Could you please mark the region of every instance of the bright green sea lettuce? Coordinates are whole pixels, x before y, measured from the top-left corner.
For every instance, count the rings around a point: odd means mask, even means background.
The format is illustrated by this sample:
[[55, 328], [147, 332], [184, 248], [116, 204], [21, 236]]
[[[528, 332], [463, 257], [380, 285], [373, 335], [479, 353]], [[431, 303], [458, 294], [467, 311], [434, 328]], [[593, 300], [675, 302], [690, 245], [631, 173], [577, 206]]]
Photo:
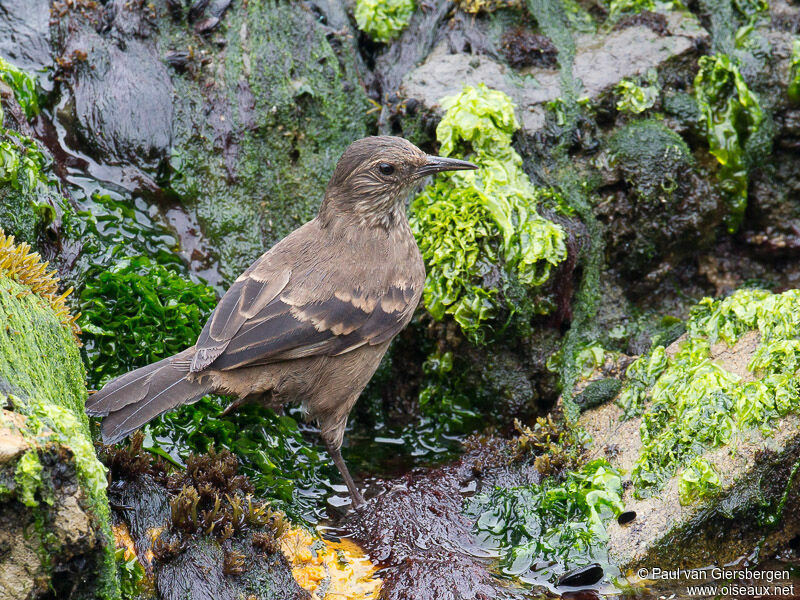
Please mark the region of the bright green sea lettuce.
[[736, 63], [724, 53], [700, 57], [699, 62], [700, 68], [694, 82], [695, 93], [700, 112], [700, 125], [705, 131], [711, 154], [716, 157], [720, 165], [719, 176], [722, 189], [726, 193], [730, 210], [727, 221], [729, 232], [735, 232], [741, 224], [747, 204], [748, 170], [747, 143], [761, 128], [766, 117], [758, 99], [748, 87]]
[[133, 369], [141, 367], [181, 351], [194, 343], [206, 319], [216, 304], [216, 294], [209, 286], [186, 279], [171, 265], [157, 264], [145, 255], [122, 258], [107, 270], [97, 269], [91, 272], [80, 295], [84, 349], [89, 369], [89, 382], [98, 387], [112, 378]]
[[357, 0], [355, 10], [355, 18], [359, 29], [364, 32], [374, 41], [386, 43], [397, 37], [407, 26], [415, 10], [415, 0]]
[[618, 98], [616, 105], [617, 110], [634, 114], [640, 114], [653, 107], [658, 99], [661, 91], [657, 80], [657, 76], [655, 70], [650, 70], [641, 82], [633, 79], [627, 78], [622, 79], [615, 87], [615, 92]]
[[0, 56], [0, 80], [4, 81], [13, 91], [16, 99], [29, 119], [37, 115], [39, 111], [38, 93], [35, 80], [32, 76], [16, 67]]
[[704, 458], [695, 457], [683, 471], [680, 476], [679, 483], [679, 497], [681, 504], [686, 505], [690, 504], [697, 499], [710, 496], [717, 492], [721, 486], [719, 475], [712, 464]]
[[787, 91], [789, 98], [794, 102], [800, 102], [800, 38], [794, 38], [792, 46], [791, 62], [790, 75], [790, 79]]
[[[478, 495], [474, 501], [473, 509], [478, 516], [476, 526], [478, 533], [500, 548], [502, 573], [512, 576], [523, 574], [538, 564], [557, 563], [565, 570], [595, 562], [606, 561], [606, 523], [623, 511], [621, 476], [605, 459], [595, 459], [576, 471], [569, 472], [562, 482], [550, 477], [539, 484], [504, 489], [499, 487], [486, 494]], [[549, 569], [544, 575], [553, 582], [559, 573]]]
[[530, 290], [545, 283], [554, 267], [566, 258], [565, 232], [562, 227], [540, 216], [535, 209], [540, 201], [558, 196], [555, 190], [533, 186], [522, 168], [522, 159], [511, 145], [512, 135], [519, 127], [510, 98], [504, 93], [480, 84], [476, 87], [465, 87], [460, 94], [441, 100], [446, 114], [436, 129], [443, 156], [467, 157], [479, 166], [479, 170], [440, 175], [411, 204], [411, 226], [428, 268], [424, 297], [425, 306], [436, 320], [450, 314], [473, 341], [483, 340], [485, 324], [501, 314], [504, 301], [510, 314], [531, 314], [548, 312], [549, 306], [545, 302], [531, 303], [522, 298], [516, 303], [509, 298], [524, 296], [517, 289]]
[[[796, 375], [800, 366], [800, 290], [790, 290], [778, 295], [759, 289], [744, 289], [723, 300], [704, 299], [692, 309], [686, 336], [673, 356], [668, 358], [664, 346], [657, 346], [629, 366], [626, 386], [617, 402], [623, 409], [625, 418], [641, 415], [642, 450], [631, 475], [637, 497], [647, 497], [657, 490], [682, 467], [681, 498], [687, 502], [713, 492], [720, 484], [712, 465], [707, 468], [696, 460], [707, 451], [734, 442], [741, 432], [757, 429], [768, 436], [777, 418], [800, 411], [800, 387]], [[733, 346], [745, 333], [758, 331], [759, 343], [747, 368], [753, 375], [752, 380], [745, 380], [711, 360], [710, 347], [719, 341]]]

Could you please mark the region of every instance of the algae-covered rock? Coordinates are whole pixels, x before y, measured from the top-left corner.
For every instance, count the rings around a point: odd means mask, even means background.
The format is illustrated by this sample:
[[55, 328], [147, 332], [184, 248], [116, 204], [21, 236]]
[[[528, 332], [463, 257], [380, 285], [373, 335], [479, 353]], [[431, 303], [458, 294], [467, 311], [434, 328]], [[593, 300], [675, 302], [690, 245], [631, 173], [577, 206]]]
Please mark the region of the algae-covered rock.
[[628, 274], [646, 273], [662, 261], [676, 265], [687, 255], [713, 243], [727, 210], [721, 195], [700, 171], [684, 140], [658, 120], [636, 120], [615, 131], [609, 142], [609, 160], [616, 170], [616, 181], [600, 189], [601, 200], [595, 206], [595, 214], [603, 225], [608, 263]]
[[590, 455], [606, 457], [631, 480], [624, 494], [625, 509], [636, 516], [631, 522], [608, 524], [609, 558], [623, 570], [636, 567], [685, 568], [727, 564], [759, 544], [785, 543], [800, 532], [800, 524], [794, 516], [800, 496], [800, 485], [796, 473], [800, 458], [800, 398], [795, 377], [800, 337], [797, 289], [778, 294], [746, 289], [722, 301], [703, 300], [694, 310], [687, 324], [687, 333], [669, 346], [656, 346], [628, 368], [625, 384], [617, 402], [584, 413], [579, 423], [593, 439]]
[[17, 599], [47, 597], [54, 590], [58, 598], [116, 598], [118, 593], [112, 540], [109, 525], [105, 470], [97, 460], [83, 408], [86, 396], [85, 375], [71, 321], [54, 281], [25, 246], [16, 247], [0, 233], [0, 320], [5, 324], [0, 329], [0, 400], [4, 404], [0, 418], [0, 592], [2, 598]]
[[[223, 49], [201, 42], [199, 62], [182, 74], [173, 74], [175, 116], [168, 186], [180, 195], [182, 202], [195, 206], [201, 226], [218, 250], [224, 275], [232, 280], [259, 254], [315, 214], [337, 159], [352, 141], [368, 134], [366, 112], [369, 106], [355, 66], [354, 53], [345, 32], [331, 32], [315, 18], [313, 13], [296, 4], [253, 1], [232, 7], [222, 20]], [[161, 52], [165, 54], [195, 43], [184, 23], [162, 20]]]
[[[111, 182], [115, 188], [177, 201], [192, 213], [219, 259], [223, 276], [232, 281], [259, 254], [315, 214], [336, 161], [349, 143], [368, 134], [368, 102], [356, 68], [360, 61], [349, 38], [352, 34], [340, 6], [311, 9], [300, 4], [257, 0], [244, 3], [202, 2], [187, 6], [171, 2], [68, 3], [59, 7], [53, 43], [58, 56], [62, 98], [56, 117], [70, 133], [69, 141], [107, 167], [93, 170], [93, 176]], [[344, 24], [333, 29], [333, 21]]]

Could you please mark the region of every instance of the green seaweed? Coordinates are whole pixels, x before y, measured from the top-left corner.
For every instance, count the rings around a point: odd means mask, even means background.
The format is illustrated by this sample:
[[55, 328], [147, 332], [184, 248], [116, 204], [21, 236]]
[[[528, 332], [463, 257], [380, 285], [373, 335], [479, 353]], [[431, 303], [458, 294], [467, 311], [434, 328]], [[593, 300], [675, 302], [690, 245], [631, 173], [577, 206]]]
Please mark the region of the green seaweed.
[[[43, 228], [52, 222], [55, 216], [54, 206], [63, 203], [58, 184], [52, 173], [52, 159], [39, 142], [13, 129], [3, 127], [4, 113], [0, 106], [0, 229], [21, 240], [34, 244]], [[15, 96], [10, 102], [16, 101], [29, 119], [38, 113], [38, 94], [35, 81], [31, 76], [15, 67], [0, 57], [0, 79], [10, 86]]]
[[53, 206], [61, 197], [50, 173], [52, 162], [42, 149], [38, 142], [11, 129], [5, 129], [0, 126], [0, 227], [7, 233], [29, 243], [34, 243], [42, 228], [52, 221], [55, 215]]
[[[478, 343], [484, 340], [488, 323], [501, 315], [507, 319], [517, 315], [522, 323], [533, 314], [549, 312], [550, 306], [545, 302], [513, 301], [513, 288], [518, 285], [529, 290], [545, 284], [552, 269], [566, 258], [565, 232], [561, 227], [541, 217], [536, 211], [538, 201], [558, 195], [553, 189], [534, 187], [522, 169], [522, 159], [511, 146], [511, 136], [519, 127], [511, 100], [503, 93], [480, 84], [476, 87], [466, 87], [459, 95], [442, 99], [445, 115], [436, 130], [442, 155], [468, 157], [479, 166], [478, 170], [438, 176], [412, 203], [410, 222], [428, 269], [424, 295], [425, 306], [436, 320], [450, 314], [472, 341]], [[501, 280], [493, 286], [489, 281], [495, 278], [498, 265]]]
[[472, 395], [465, 392], [466, 386], [460, 374], [464, 372], [459, 369], [454, 370], [454, 357], [452, 352], [434, 352], [423, 362], [423, 372], [425, 376], [425, 385], [419, 393], [419, 405], [423, 416], [433, 420], [446, 435], [453, 435], [474, 429], [482, 417], [472, 409], [476, 399]]
[[[33, 77], [24, 71], [19, 69], [0, 56], [0, 80], [4, 81], [13, 91], [16, 99], [22, 108], [26, 116], [30, 119], [39, 114], [39, 102], [36, 81]], [[2, 120], [2, 111], [0, 108], [0, 123]]]
[[217, 299], [213, 289], [201, 283], [195, 283], [183, 277], [176, 268], [154, 262], [146, 256], [135, 256], [121, 259], [108, 269], [90, 271], [80, 297], [82, 316], [79, 322], [84, 332], [84, 352], [89, 369], [89, 381], [97, 388], [113, 377], [177, 353], [194, 344], [205, 321], [216, 304]]
[[767, 0], [733, 0], [732, 4], [736, 11], [747, 20], [751, 22], [760, 18], [768, 15], [769, 9], [769, 4]]
[[747, 203], [748, 171], [748, 140], [755, 138], [765, 119], [765, 114], [757, 97], [751, 92], [743, 78], [736, 63], [724, 53], [701, 57], [699, 61], [700, 68], [694, 82], [695, 94], [701, 114], [700, 124], [707, 137], [711, 154], [716, 157], [720, 165], [719, 176], [721, 187], [726, 194], [729, 206], [727, 224], [729, 232], [735, 232], [742, 222]]
[[792, 50], [790, 68], [790, 78], [787, 93], [789, 99], [796, 103], [800, 102], [800, 38], [794, 38], [792, 45]]
[[[758, 289], [744, 289], [723, 300], [704, 299], [693, 308], [687, 327], [687, 336], [673, 357], [666, 357], [664, 346], [657, 346], [629, 366], [627, 384], [618, 400], [626, 418], [642, 414], [641, 428], [642, 451], [631, 473], [638, 497], [645, 497], [655, 492], [683, 466], [687, 467], [708, 450], [733, 443], [741, 432], [756, 429], [768, 436], [775, 421], [784, 415], [800, 412], [800, 392], [795, 377], [800, 361], [800, 290], [790, 290], [779, 295]], [[753, 381], [746, 381], [710, 360], [710, 346], [720, 341], [732, 346], [748, 331], [759, 331], [760, 342], [747, 368], [753, 375]], [[706, 473], [700, 487], [711, 487], [711, 476]], [[684, 498], [699, 497], [694, 489], [684, 494]], [[696, 476], [703, 474], [695, 468]]]
[[122, 600], [135, 600], [140, 597], [143, 590], [143, 585], [146, 575], [145, 570], [141, 563], [135, 555], [130, 553], [124, 548], [117, 548], [115, 552], [115, 557], [120, 585], [120, 591]]
[[655, 70], [650, 69], [647, 73], [645, 77], [640, 78], [640, 81], [628, 78], [624, 78], [615, 86], [614, 90], [618, 98], [616, 105], [617, 110], [621, 112], [628, 112], [632, 114], [640, 114], [648, 110], [654, 106], [660, 95], [661, 91]]
[[359, 29], [364, 32], [374, 41], [385, 43], [394, 39], [406, 28], [416, 8], [414, 0], [357, 0], [354, 13], [355, 18]]
[[27, 507], [35, 507], [39, 505], [39, 501], [36, 496], [42, 486], [41, 474], [42, 472], [42, 467], [37, 450], [27, 450], [19, 460], [16, 467], [14, 476], [16, 488], [16, 495], [18, 500]]
[[605, 524], [623, 511], [621, 477], [605, 459], [596, 459], [584, 465], [580, 470], [568, 472], [562, 482], [550, 477], [539, 484], [510, 488], [495, 488], [490, 492], [478, 495], [473, 501], [471, 510], [477, 517], [475, 528], [484, 539], [497, 545], [501, 555], [500, 566], [503, 573], [510, 576], [517, 576], [530, 571], [536, 564], [558, 562], [558, 567], [547, 567], [537, 574], [553, 582], [562, 571], [596, 562], [607, 562], [606, 542], [608, 538]]
[[696, 457], [687, 465], [681, 474], [679, 480], [679, 500], [682, 505], [688, 505], [699, 499], [703, 499], [712, 496], [718, 492], [721, 486], [720, 477], [710, 462], [700, 457]]

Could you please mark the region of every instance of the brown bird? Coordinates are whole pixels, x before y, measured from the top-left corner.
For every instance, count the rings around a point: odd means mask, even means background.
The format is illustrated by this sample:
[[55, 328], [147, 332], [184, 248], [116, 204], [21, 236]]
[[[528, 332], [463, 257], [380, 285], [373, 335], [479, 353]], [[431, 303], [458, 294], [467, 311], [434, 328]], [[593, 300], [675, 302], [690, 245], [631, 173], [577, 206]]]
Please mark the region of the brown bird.
[[408, 324], [418, 304], [425, 281], [425, 268], [405, 213], [406, 198], [416, 182], [428, 175], [443, 171], [478, 168], [469, 162], [428, 155], [403, 138], [383, 136], [360, 139], [349, 146], [338, 162], [317, 216], [284, 238], [252, 264], [227, 291], [205, 325], [195, 345], [175, 355], [116, 378], [87, 400], [87, 414], [104, 417], [101, 431], [104, 443], [113, 444], [160, 414], [213, 392], [238, 397], [225, 411], [252, 400], [275, 407], [291, 402], [301, 402], [309, 418], [317, 420], [323, 439], [356, 505], [364, 502], [339, 452], [349, 413], [378, 366], [392, 339]]

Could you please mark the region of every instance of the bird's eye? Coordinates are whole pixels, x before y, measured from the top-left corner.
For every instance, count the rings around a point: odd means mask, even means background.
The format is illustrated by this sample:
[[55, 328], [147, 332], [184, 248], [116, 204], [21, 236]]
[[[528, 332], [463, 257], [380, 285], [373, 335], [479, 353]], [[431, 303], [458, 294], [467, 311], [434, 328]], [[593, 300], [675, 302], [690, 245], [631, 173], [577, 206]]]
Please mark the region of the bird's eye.
[[388, 176], [392, 175], [395, 171], [395, 167], [388, 163], [381, 163], [377, 166], [379, 170], [382, 175]]

